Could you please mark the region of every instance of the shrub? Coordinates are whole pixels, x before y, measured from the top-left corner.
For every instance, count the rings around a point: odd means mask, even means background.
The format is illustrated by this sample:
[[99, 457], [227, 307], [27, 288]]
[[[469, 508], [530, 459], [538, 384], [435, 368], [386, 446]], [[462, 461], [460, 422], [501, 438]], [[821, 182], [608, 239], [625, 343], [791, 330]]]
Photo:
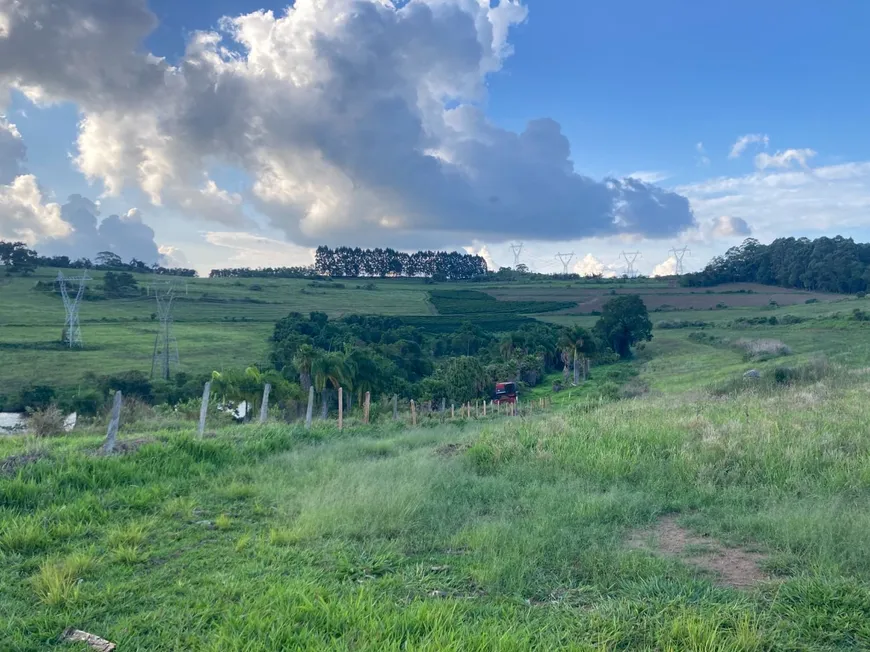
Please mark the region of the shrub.
[[852, 313], [852, 318], [857, 321], [870, 321], [870, 313], [857, 308], [855, 308]]
[[862, 291], [858, 291], [860, 292], [856, 293], [856, 297], [862, 299], [866, 297], [866, 292]]
[[746, 358], [752, 360], [761, 360], [790, 355], [792, 351], [788, 346], [779, 340], [773, 339], [740, 339], [735, 342], [734, 346], [743, 351]]
[[804, 303], [808, 305], [810, 304], [814, 304], [819, 302], [819, 300], [815, 298], [810, 298], [806, 300], [805, 301]]
[[779, 322], [780, 324], [789, 325], [798, 324], [807, 321], [806, 318], [788, 314], [780, 317]]
[[716, 304], [715, 309], [726, 309], [728, 308], [727, 304], [721, 302]]
[[65, 418], [62, 412], [53, 404], [43, 409], [30, 412], [28, 423], [33, 434], [38, 437], [49, 437], [62, 435], [64, 431], [64, 424]]
[[19, 402], [25, 409], [30, 408], [34, 410], [41, 410], [46, 408], [53, 404], [57, 393], [53, 387], [46, 385], [30, 385], [22, 388], [19, 397]]
[[699, 320], [662, 320], [655, 324], [656, 328], [663, 329], [702, 328], [709, 327], [711, 324], [707, 322]]

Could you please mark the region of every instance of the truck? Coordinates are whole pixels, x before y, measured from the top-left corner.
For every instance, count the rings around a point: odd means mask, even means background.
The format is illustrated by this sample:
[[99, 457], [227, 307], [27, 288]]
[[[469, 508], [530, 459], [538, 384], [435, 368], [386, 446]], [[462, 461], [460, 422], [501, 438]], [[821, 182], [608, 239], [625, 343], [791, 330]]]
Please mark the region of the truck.
[[517, 403], [517, 390], [516, 383], [512, 382], [504, 382], [496, 384], [494, 403], [499, 404], [505, 403], [509, 404]]

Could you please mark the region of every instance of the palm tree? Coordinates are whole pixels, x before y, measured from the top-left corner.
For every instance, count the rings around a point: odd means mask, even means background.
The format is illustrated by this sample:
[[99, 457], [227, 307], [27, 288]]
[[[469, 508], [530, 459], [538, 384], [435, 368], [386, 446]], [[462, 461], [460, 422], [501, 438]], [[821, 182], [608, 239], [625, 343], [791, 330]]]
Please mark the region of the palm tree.
[[303, 392], [307, 393], [312, 385], [311, 373], [313, 364], [318, 357], [318, 352], [315, 348], [308, 344], [303, 344], [298, 349], [293, 359], [293, 363], [299, 373], [300, 384], [302, 388]]
[[581, 358], [585, 359], [587, 353], [592, 353], [595, 342], [587, 330], [577, 325], [565, 329], [562, 333], [559, 343], [560, 347], [563, 351], [563, 359], [565, 359], [567, 367], [567, 357], [572, 355], [573, 361], [573, 384], [578, 385], [580, 381], [578, 362]]
[[315, 389], [322, 394], [322, 418], [326, 419], [328, 415], [328, 394], [330, 386], [335, 389], [341, 386], [342, 382], [347, 378], [348, 374], [342, 354], [333, 352], [318, 356], [314, 361], [311, 368]]

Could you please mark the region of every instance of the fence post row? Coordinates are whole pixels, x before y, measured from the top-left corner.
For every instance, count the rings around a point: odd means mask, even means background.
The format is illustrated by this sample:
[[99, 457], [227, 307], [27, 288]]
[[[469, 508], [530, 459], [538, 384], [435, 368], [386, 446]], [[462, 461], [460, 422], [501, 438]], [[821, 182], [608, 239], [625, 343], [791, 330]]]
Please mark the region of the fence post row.
[[211, 380], [205, 383], [202, 397], [202, 401], [199, 419], [198, 431], [198, 435], [201, 439], [203, 437], [206, 423], [208, 407], [210, 398]]
[[103, 449], [104, 453], [112, 453], [115, 447], [116, 439], [119, 427], [122, 402], [122, 395], [121, 391], [116, 391], [114, 398], [112, 410], [105, 443]]
[[365, 395], [364, 410], [364, 424], [369, 424], [370, 406], [371, 396], [370, 392], [367, 391]]
[[415, 401], [411, 399], [410, 403], [410, 407], [412, 423], [412, 426], [416, 426], [416, 408]]
[[312, 385], [309, 389], [309, 393], [307, 409], [306, 416], [306, 422], [305, 426], [307, 430], [311, 428], [313, 412], [314, 396], [314, 388]]
[[264, 389], [259, 419], [259, 423], [262, 424], [267, 421], [268, 415], [269, 400], [271, 389], [271, 384], [266, 383]]

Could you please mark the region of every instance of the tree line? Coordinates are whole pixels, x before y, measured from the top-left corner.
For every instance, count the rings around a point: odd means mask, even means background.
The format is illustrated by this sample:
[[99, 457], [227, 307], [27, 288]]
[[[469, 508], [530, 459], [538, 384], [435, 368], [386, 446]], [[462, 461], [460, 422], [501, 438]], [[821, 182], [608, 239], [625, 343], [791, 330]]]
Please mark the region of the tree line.
[[93, 261], [85, 257], [74, 260], [67, 256], [42, 256], [22, 242], [14, 242], [0, 241], [0, 263], [4, 266], [7, 275], [17, 274], [24, 275], [32, 274], [39, 267], [48, 267], [66, 269], [88, 269], [149, 274], [155, 274], [188, 277], [196, 277], [197, 273], [194, 269], [165, 267], [157, 264], [150, 265], [133, 257], [129, 262], [125, 262], [116, 254], [109, 251], [99, 252]]
[[815, 291], [846, 293], [866, 292], [870, 283], [870, 243], [856, 243], [851, 238], [838, 237], [822, 237], [812, 240], [805, 238], [778, 238], [767, 246], [751, 238], [728, 250], [724, 255], [715, 257], [702, 271], [686, 275], [682, 280], [684, 286], [711, 286], [725, 283], [748, 282]]
[[426, 277], [438, 280], [466, 280], [487, 274], [487, 264], [481, 256], [454, 252], [432, 251], [420, 251], [410, 254], [387, 248], [368, 249], [341, 247], [334, 249], [325, 246], [321, 246], [316, 249], [314, 269], [320, 274], [333, 277], [358, 277], [362, 276], [379, 277], [393, 276], [404, 277]]

